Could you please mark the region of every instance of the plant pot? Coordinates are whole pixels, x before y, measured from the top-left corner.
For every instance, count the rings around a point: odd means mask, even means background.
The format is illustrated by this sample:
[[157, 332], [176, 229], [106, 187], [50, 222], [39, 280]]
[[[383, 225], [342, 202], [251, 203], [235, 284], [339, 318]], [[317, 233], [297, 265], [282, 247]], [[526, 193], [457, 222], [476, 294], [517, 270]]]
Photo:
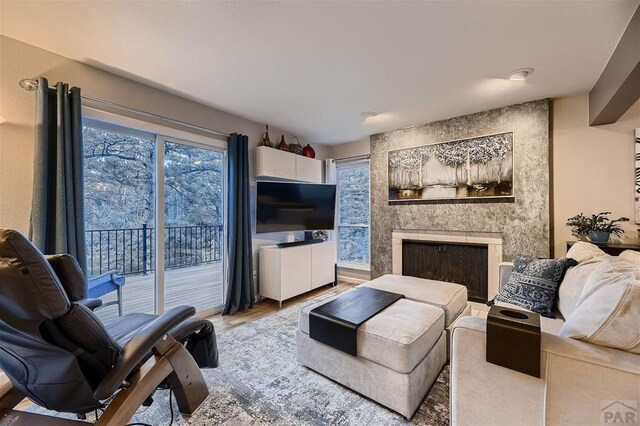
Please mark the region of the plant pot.
[[603, 244], [607, 243], [610, 237], [610, 233], [608, 232], [600, 231], [596, 231], [590, 230], [589, 233], [589, 238], [592, 243], [597, 244]]

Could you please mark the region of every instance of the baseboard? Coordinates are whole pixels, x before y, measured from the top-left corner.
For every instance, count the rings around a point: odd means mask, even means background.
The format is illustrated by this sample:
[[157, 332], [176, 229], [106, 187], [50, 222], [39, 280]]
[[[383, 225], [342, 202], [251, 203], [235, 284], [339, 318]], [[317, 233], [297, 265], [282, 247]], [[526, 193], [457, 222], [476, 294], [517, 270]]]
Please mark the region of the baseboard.
[[360, 284], [368, 282], [370, 280], [361, 279], [347, 276], [339, 275], [338, 276], [338, 281], [355, 284]]

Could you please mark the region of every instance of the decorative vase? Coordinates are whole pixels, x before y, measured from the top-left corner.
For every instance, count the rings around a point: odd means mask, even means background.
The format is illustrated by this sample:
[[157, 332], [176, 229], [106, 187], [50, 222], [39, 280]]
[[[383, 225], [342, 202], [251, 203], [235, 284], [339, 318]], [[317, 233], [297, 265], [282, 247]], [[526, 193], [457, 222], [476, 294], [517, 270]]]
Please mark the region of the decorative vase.
[[271, 141], [270, 140], [268, 130], [268, 125], [266, 125], [266, 129], [265, 132], [263, 132], [260, 146], [274, 147]]
[[309, 158], [315, 158], [315, 151], [308, 143], [304, 148], [302, 152], [303, 155]]
[[285, 143], [284, 135], [281, 135], [281, 140], [278, 146], [278, 149], [284, 151], [288, 151], [288, 146], [286, 142]]
[[597, 244], [603, 244], [607, 243], [610, 237], [610, 233], [609, 232], [599, 231], [589, 230], [589, 238], [592, 243]]
[[289, 152], [300, 155], [302, 155], [303, 151], [303, 148], [299, 141], [298, 137], [294, 136], [291, 141], [290, 145], [289, 146]]

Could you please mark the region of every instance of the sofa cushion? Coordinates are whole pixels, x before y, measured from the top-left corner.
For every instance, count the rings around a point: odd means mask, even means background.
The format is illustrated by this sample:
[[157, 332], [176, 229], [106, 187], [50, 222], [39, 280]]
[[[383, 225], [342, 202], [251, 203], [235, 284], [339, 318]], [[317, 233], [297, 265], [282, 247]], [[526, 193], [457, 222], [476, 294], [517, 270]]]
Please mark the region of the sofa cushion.
[[[440, 337], [444, 329], [444, 310], [429, 305], [405, 299], [401, 299], [379, 313], [364, 323], [358, 328], [357, 337], [357, 348], [358, 356], [389, 368], [401, 373], [409, 373], [428, 354]], [[298, 327], [304, 334], [309, 334], [309, 311], [339, 296], [335, 296], [305, 307], [300, 311]]]
[[576, 308], [588, 298], [601, 288], [621, 280], [626, 281], [630, 279], [640, 279], [640, 267], [633, 263], [619, 257], [608, 257], [597, 265], [587, 279], [585, 283], [579, 299], [576, 304]]
[[597, 246], [591, 243], [582, 241], [577, 241], [579, 242], [574, 243], [571, 248], [567, 251], [566, 257], [573, 259], [580, 264], [588, 262], [598, 262], [609, 256]]
[[375, 279], [366, 283], [360, 285], [405, 295], [405, 299], [426, 303], [444, 310], [445, 316], [445, 327], [449, 327], [466, 307], [467, 303], [467, 288], [462, 285], [452, 283], [399, 275], [388, 274]]
[[618, 257], [629, 262], [634, 263], [640, 270], [640, 252], [632, 250], [624, 250]]
[[640, 308], [640, 281], [636, 280], [633, 273], [618, 273], [606, 285], [600, 286], [583, 301], [579, 304], [560, 330], [560, 336], [572, 338], [603, 346], [615, 348], [640, 354]]
[[487, 303], [491, 305], [497, 301], [511, 303], [532, 311], [549, 318], [555, 318], [554, 309], [559, 284], [563, 277], [566, 269], [577, 264], [575, 260], [570, 258], [552, 259], [538, 259], [532, 256], [516, 255], [511, 275], [507, 283], [493, 301]]

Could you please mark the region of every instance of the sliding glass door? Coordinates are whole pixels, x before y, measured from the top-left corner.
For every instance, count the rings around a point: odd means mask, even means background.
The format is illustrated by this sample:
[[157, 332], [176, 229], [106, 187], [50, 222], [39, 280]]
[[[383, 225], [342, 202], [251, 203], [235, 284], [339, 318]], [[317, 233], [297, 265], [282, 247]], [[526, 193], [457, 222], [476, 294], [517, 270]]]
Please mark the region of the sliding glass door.
[[[117, 304], [119, 277], [124, 277], [126, 285], [122, 287], [121, 300], [123, 312], [155, 313], [156, 283], [154, 252], [155, 241], [154, 226], [156, 219], [156, 135], [85, 119], [83, 128], [85, 185], [84, 190], [86, 241], [90, 296], [101, 298], [104, 304], [110, 303]], [[117, 306], [109, 306], [99, 312], [103, 320], [113, 320], [118, 314]]]
[[[91, 119], [84, 117], [84, 137], [86, 237], [90, 293], [106, 302], [115, 302], [120, 298], [124, 312], [160, 313], [177, 305], [195, 306], [199, 315], [210, 315], [221, 309], [224, 300], [225, 266], [224, 232], [225, 214], [225, 149], [204, 143], [175, 138]], [[97, 312], [105, 322], [118, 316], [117, 306], [109, 306]], [[125, 281], [119, 295], [113, 282]]]
[[223, 305], [224, 257], [224, 152], [191, 144], [164, 140], [164, 310], [180, 305], [194, 306], [199, 312], [208, 312]]

